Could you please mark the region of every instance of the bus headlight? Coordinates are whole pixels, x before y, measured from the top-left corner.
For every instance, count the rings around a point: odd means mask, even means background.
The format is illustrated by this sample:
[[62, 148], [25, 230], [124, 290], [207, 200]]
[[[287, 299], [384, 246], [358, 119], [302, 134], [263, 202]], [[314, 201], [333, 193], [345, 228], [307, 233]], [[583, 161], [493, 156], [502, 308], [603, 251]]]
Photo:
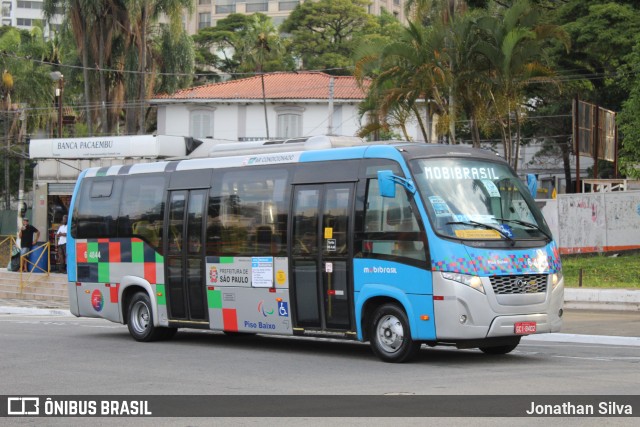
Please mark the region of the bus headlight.
[[563, 278], [563, 275], [561, 270], [559, 270], [551, 275], [551, 278], [552, 286], [555, 290], [555, 288], [560, 282]]
[[444, 279], [455, 281], [461, 283], [474, 289], [484, 294], [486, 294], [481, 280], [478, 276], [455, 273], [449, 273], [443, 272], [442, 275]]

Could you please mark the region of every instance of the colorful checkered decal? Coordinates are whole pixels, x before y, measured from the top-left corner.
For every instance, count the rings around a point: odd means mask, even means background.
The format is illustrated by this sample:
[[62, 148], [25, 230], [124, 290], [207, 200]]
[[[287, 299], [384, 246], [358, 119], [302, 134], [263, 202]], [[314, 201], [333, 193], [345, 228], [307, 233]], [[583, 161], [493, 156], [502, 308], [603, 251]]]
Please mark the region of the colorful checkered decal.
[[467, 248], [468, 253], [462, 254], [458, 251], [447, 253], [440, 252], [438, 256], [432, 254], [432, 270], [459, 273], [463, 274], [490, 275], [522, 274], [539, 273], [540, 261], [546, 259], [546, 265], [543, 272], [547, 273], [561, 270], [561, 264], [558, 250], [556, 244], [552, 244], [543, 249], [517, 251], [507, 254], [503, 251], [481, 250]]
[[[113, 284], [120, 283], [123, 276], [129, 275], [143, 278], [153, 285], [164, 288], [164, 258], [150, 246], [138, 238], [109, 238], [107, 239], [85, 239], [76, 241], [77, 277], [77, 281], [93, 283], [109, 283]], [[163, 298], [159, 298], [157, 303], [167, 305]]]

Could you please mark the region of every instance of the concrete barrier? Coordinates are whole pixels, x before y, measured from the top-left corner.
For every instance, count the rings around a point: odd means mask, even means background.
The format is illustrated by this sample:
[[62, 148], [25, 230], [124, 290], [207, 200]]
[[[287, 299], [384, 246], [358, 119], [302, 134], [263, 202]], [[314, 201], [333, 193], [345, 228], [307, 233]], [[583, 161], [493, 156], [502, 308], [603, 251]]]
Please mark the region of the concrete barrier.
[[633, 311], [640, 311], [640, 290], [624, 289], [607, 289], [585, 288], [565, 288], [565, 301], [564, 308], [571, 309], [596, 310]]

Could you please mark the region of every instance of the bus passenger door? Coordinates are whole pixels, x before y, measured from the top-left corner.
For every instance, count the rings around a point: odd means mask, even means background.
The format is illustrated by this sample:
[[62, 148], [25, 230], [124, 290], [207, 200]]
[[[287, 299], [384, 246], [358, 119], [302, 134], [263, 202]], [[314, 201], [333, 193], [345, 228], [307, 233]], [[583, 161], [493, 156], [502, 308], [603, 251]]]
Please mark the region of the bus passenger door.
[[205, 289], [203, 276], [204, 266], [204, 236], [203, 232], [206, 213], [207, 190], [181, 190], [169, 192], [169, 205], [167, 210], [168, 220], [164, 229], [165, 261], [166, 292], [169, 320], [178, 321], [205, 322], [208, 317], [205, 298]]
[[351, 264], [350, 259], [352, 238], [349, 232], [352, 213], [354, 187], [353, 183], [332, 183], [319, 185], [296, 185], [294, 190], [293, 205], [293, 224], [291, 244], [292, 276], [295, 306], [295, 321], [297, 327], [313, 329], [346, 331], [352, 329], [352, 318], [351, 314], [352, 298]]

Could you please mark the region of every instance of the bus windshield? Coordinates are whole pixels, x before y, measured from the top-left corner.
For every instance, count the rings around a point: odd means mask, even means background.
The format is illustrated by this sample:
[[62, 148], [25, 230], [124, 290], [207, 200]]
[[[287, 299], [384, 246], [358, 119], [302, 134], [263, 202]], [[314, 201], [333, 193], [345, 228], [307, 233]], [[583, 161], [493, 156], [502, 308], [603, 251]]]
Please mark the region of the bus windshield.
[[420, 192], [435, 230], [438, 234], [457, 239], [480, 240], [502, 239], [513, 242], [525, 239], [552, 240], [550, 231], [524, 183], [520, 180], [506, 164], [470, 159], [439, 159], [417, 159], [412, 162], [412, 169]]

